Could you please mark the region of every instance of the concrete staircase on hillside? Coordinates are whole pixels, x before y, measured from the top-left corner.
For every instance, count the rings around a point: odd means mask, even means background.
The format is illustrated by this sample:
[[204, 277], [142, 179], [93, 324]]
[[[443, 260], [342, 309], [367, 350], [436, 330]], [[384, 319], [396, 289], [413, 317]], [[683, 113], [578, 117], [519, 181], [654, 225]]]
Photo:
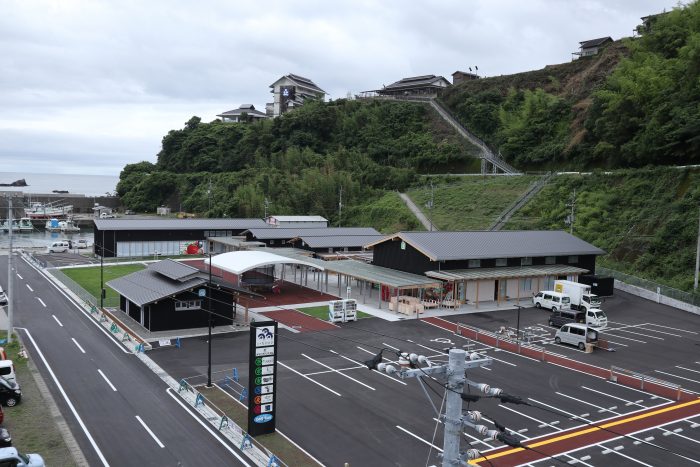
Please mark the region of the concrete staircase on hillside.
[[551, 174], [547, 174], [532, 184], [524, 194], [523, 194], [501, 213], [494, 223], [490, 226], [488, 230], [493, 231], [501, 230], [511, 217], [539, 192], [540, 192], [552, 175]]
[[433, 224], [418, 207], [410, 198], [406, 193], [398, 193], [400, 197], [407, 206], [416, 217], [426, 230], [432, 231], [436, 231], [438, 230]]

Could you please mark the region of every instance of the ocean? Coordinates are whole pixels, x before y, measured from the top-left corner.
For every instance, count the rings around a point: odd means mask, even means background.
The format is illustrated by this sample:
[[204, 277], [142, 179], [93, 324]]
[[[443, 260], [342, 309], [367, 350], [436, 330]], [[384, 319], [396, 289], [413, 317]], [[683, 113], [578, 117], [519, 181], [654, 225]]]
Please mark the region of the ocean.
[[89, 196], [96, 196], [105, 195], [106, 193], [113, 194], [119, 180], [118, 176], [92, 175], [64, 174], [40, 174], [16, 172], [0, 172], [0, 183], [6, 183], [8, 184], [21, 179], [25, 180], [28, 186], [24, 187], [0, 187], [0, 191], [15, 191], [27, 193], [51, 193], [55, 190], [67, 191], [74, 194], [83, 194]]

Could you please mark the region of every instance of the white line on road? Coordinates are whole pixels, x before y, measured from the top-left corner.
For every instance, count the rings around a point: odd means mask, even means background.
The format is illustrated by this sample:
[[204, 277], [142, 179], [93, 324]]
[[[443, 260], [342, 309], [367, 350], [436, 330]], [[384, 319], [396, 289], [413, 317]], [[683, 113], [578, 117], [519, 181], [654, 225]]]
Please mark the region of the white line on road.
[[513, 412], [526, 418], [530, 419], [539, 423], [543, 426], [548, 426], [556, 430], [557, 431], [563, 431], [562, 429], [552, 424], [543, 421], [536, 418], [520, 412], [505, 406], [501, 404], [498, 405], [498, 406], [509, 411]]
[[584, 389], [607, 396], [611, 398], [626, 402], [626, 405], [636, 405], [642, 407], [647, 407], [639, 403], [627, 400], [620, 397], [605, 393], [605, 392], [583, 386], [580, 386]]
[[34, 292], [34, 291], [29, 284], [25, 284], [28, 289], [32, 292]]
[[609, 412], [616, 415], [620, 415], [619, 413], [612, 410], [608, 408], [602, 407], [592, 403], [564, 394], [560, 392], [555, 392], [557, 395], [577, 401], [583, 404], [591, 406], [596, 408], [599, 409], [599, 412]]
[[377, 390], [371, 386], [370, 386], [335, 369], [330, 366], [323, 363], [303, 353], [301, 355], [306, 358], [340, 375], [357, 383], [369, 389], [375, 391], [373, 390]]
[[[629, 329], [623, 329], [617, 328], [619, 329], [614, 329], [615, 332], [624, 332], [633, 334], [649, 338], [651, 338], [659, 340], [665, 340], [664, 338], [656, 336], [653, 336], [628, 330]], [[619, 337], [621, 336], [616, 336]]]
[[176, 402], [189, 414], [226, 449], [232, 454], [246, 467], [250, 467], [250, 464], [247, 462], [235, 451], [225, 442], [208, 426], [194, 413], [188, 409], [188, 407], [180, 400], [178, 396], [173, 394], [171, 388], [167, 388], [166, 391], [171, 398]]
[[72, 340], [78, 348], [82, 353], [86, 353], [85, 351], [76, 340], [75, 338], [71, 338]]
[[46, 308], [47, 306], [43, 301], [41, 298], [37, 297], [36, 297], [37, 299], [43, 306], [44, 307]]
[[386, 343], [382, 342], [382, 346], [383, 345], [394, 350], [398, 351], [401, 349], [392, 346]]
[[17, 277], [22, 280], [23, 280], [23, 277], [18, 273], [16, 273]]
[[672, 327], [661, 325], [656, 324], [652, 323], [646, 323], [643, 325], [649, 325], [656, 326], [660, 327], [674, 330], [689, 333], [698, 335], [698, 332], [690, 331], [682, 329]]
[[689, 378], [682, 377], [674, 374], [658, 370], [654, 370], [655, 372], [671, 376], [679, 379], [686, 380], [691, 382], [698, 383], [700, 384], [700, 381], [691, 379]]
[[673, 402], [672, 400], [664, 397], [660, 396], [641, 390], [637, 389], [627, 386], [611, 381], [605, 381], [609, 384], [612, 384], [620, 387], [625, 389], [641, 393], [652, 399], [661, 399], [665, 400], [669, 402]]
[[426, 444], [439, 451], [439, 452], [443, 452], [443, 449], [442, 449], [435, 445], [423, 439], [417, 435], [413, 433], [398, 425], [395, 427], [404, 432], [418, 440]]
[[640, 326], [636, 326], [637, 329], [646, 331], [659, 333], [661, 334], [670, 335], [676, 337], [685, 337], [685, 336], [678, 334], [652, 329], [644, 328]]
[[343, 396], [339, 393], [316, 381], [310, 378], [291, 367], [285, 364], [280, 361], [276, 362], [282, 366], [299, 375], [317, 385], [321, 387], [338, 396], [342, 397]]
[[27, 335], [34, 346], [36, 351], [46, 368], [64, 399], [67, 405], [77, 420], [81, 428], [104, 466], [108, 467], [109, 465], [106, 459], [99, 448], [71, 402], [57, 378], [45, 358], [43, 354], [37, 345], [33, 337], [26, 328], [15, 328], [18, 329], [22, 329]]
[[54, 319], [59, 325], [59, 326], [63, 327], [63, 325], [58, 319], [55, 315], [52, 315]]
[[99, 368], [97, 371], [107, 383], [114, 392], [117, 392], [117, 390], [111, 382], [106, 376]]
[[[378, 374], [382, 376], [384, 376], [398, 383], [403, 385], [407, 385], [408, 384], [387, 374], [382, 372], [375, 371], [373, 374]], [[339, 354], [335, 351], [331, 349], [330, 351], [336, 354], [340, 357], [349, 361], [354, 362], [354, 360]]]
[[159, 446], [160, 448], [164, 448], [165, 447], [162, 443], [156, 436], [153, 432], [137, 414], [135, 417], [143, 427], [150, 435]]
[[699, 373], [700, 373], [700, 371], [686, 368], [679, 365], [675, 366], [680, 369], [681, 369], [692, 372]]
[[614, 334], [609, 333], [611, 332], [606, 331], [602, 331], [602, 334], [605, 336], [613, 336], [613, 337], [622, 339], [629, 340], [641, 343], [646, 343], [648, 342], [637, 339], [621, 336]]

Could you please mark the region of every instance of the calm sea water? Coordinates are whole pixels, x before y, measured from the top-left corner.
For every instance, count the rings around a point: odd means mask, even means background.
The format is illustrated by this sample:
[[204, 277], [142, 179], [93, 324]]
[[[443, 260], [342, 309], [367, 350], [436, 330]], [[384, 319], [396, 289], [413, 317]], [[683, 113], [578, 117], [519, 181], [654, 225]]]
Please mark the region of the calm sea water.
[[70, 193], [92, 196], [104, 195], [115, 191], [119, 176], [89, 175], [65, 174], [39, 174], [15, 172], [0, 172], [0, 183], [10, 183], [23, 178], [29, 186], [23, 187], [0, 187], [0, 191], [18, 191], [26, 193], [51, 193], [55, 190], [66, 190]]
[[[91, 246], [94, 238], [93, 229], [89, 227], [81, 227], [81, 231], [72, 233], [52, 232], [46, 231], [42, 229], [36, 229], [32, 232], [24, 233], [13, 232], [13, 248], [27, 248], [27, 249], [48, 247], [54, 241], [66, 239], [76, 240], [79, 238], [86, 238]], [[9, 233], [0, 231], [0, 250], [5, 250], [9, 249]]]

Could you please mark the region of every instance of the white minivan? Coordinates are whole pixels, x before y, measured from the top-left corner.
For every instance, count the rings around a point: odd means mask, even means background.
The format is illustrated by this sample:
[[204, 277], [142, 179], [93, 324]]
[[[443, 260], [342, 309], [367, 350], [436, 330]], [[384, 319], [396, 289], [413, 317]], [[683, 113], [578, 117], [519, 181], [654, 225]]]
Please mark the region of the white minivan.
[[581, 350], [585, 350], [586, 346], [586, 343], [595, 344], [598, 340], [598, 331], [591, 329], [586, 324], [570, 323], [562, 326], [555, 334], [555, 343], [558, 344], [564, 343], [573, 345], [577, 347]]
[[565, 294], [553, 291], [542, 291], [533, 296], [533, 303], [536, 308], [544, 308], [549, 309], [553, 312], [561, 310], [570, 310], [570, 297]]
[[68, 251], [69, 249], [69, 243], [66, 241], [54, 241], [49, 245], [48, 250], [49, 253], [63, 253]]
[[607, 327], [608, 321], [606, 314], [602, 310], [593, 308], [586, 311], [586, 323], [590, 326], [599, 329], [603, 329]]
[[16, 376], [14, 368], [13, 360], [0, 360], [0, 377], [4, 378], [4, 379], [13, 383], [16, 383]]

